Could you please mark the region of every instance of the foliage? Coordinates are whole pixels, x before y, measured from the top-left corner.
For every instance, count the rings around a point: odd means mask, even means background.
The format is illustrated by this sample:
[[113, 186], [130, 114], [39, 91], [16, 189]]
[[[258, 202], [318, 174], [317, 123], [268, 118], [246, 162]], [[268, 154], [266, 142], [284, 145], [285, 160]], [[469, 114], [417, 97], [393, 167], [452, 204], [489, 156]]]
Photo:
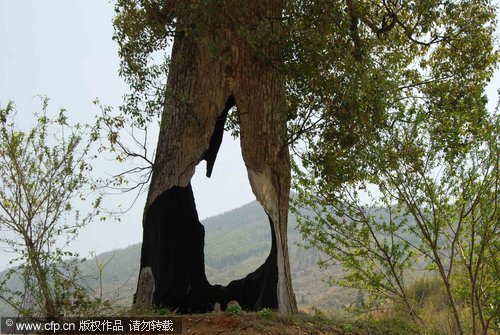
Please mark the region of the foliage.
[[[482, 84], [489, 76], [496, 57], [493, 51], [492, 37], [495, 27], [495, 7], [485, 1], [446, 1], [442, 0], [408, 1], [306, 1], [286, 0], [284, 4], [283, 18], [277, 18], [283, 25], [282, 40], [271, 42], [281, 49], [276, 59], [269, 60], [280, 67], [287, 84], [291, 142], [303, 137], [311, 144], [320, 136], [318, 145], [311, 147], [322, 159], [325, 152], [317, 150], [330, 142], [330, 148], [346, 160], [359, 148], [364, 147], [377, 128], [388, 124], [388, 112], [408, 106], [408, 101], [419, 98], [419, 92], [435, 98], [428, 99], [436, 110], [447, 110], [451, 101], [463, 107], [476, 105], [481, 100]], [[269, 44], [269, 20], [264, 20], [250, 28], [241, 23], [241, 19], [255, 4], [251, 1], [186, 2], [151, 0], [118, 0], [115, 6], [114, 39], [118, 44], [121, 62], [120, 73], [132, 90], [126, 97], [120, 111], [134, 116], [139, 122], [147, 122], [162, 112], [168, 68], [168, 57], [173, 37], [189, 36], [202, 39], [220, 32], [221, 27], [234, 25], [237, 35], [254, 47], [256, 57], [265, 57], [266, 51], [262, 46]], [[217, 44], [206, 40], [215, 55], [221, 56], [231, 42], [218, 39]], [[344, 174], [359, 171], [354, 163], [344, 162]], [[458, 123], [460, 119], [447, 121]]]
[[[349, 272], [343, 283], [368, 289], [377, 302], [387, 299], [399, 299], [413, 318], [418, 319], [418, 312], [406, 288], [408, 269], [415, 264], [432, 264], [443, 281], [458, 333], [464, 332], [456, 304], [456, 294], [469, 295], [482, 328], [487, 328], [495, 311], [485, 311], [491, 301], [486, 292], [479, 293], [478, 280], [490, 283], [496, 267], [483, 260], [498, 255], [493, 236], [497, 233], [497, 160], [498, 120], [486, 110], [485, 87], [498, 63], [498, 51], [493, 48], [496, 23], [496, 7], [489, 1], [470, 0], [374, 1], [284, 1], [283, 17], [274, 18], [282, 30], [281, 39], [272, 43], [279, 51], [274, 59], [265, 59], [270, 38], [277, 36], [269, 33], [269, 20], [256, 20], [255, 27], [247, 27], [243, 19], [254, 1], [187, 2], [148, 0], [119, 0], [116, 6], [115, 39], [120, 46], [121, 74], [138, 94], [147, 94], [150, 90], [137, 84], [151, 82], [150, 77], [166, 78], [167, 72], [157, 72], [149, 63], [159, 53], [165, 53], [171, 37], [194, 36], [209, 44], [216, 55], [222, 56], [231, 40], [215, 45], [211, 38], [222, 29], [235, 30], [238, 37], [254, 47], [255, 56], [270, 62], [280, 70], [286, 85], [289, 142], [296, 157], [294, 187], [298, 193], [297, 206], [307, 205], [315, 214], [302, 217], [301, 228], [311, 244], [328, 253], [334, 261], [340, 261]], [[142, 96], [142, 103], [162, 100], [159, 92], [152, 99]], [[129, 113], [140, 120], [146, 116], [134, 114], [137, 109], [131, 108]], [[456, 276], [458, 268], [466, 269], [467, 276]]]
[[284, 73], [286, 77], [290, 119], [289, 126], [292, 148], [299, 156], [304, 167], [315, 173], [313, 177], [326, 179], [331, 183], [365, 180], [370, 172], [357, 157], [357, 152], [369, 150], [370, 143], [377, 140], [381, 131], [391, 128], [394, 122], [409, 120], [407, 114], [424, 104], [437, 119], [435, 132], [442, 136], [444, 145], [461, 145], [449, 136], [444, 127], [458, 132], [485, 113], [483, 89], [493, 70], [499, 55], [493, 50], [493, 35], [495, 27], [495, 7], [486, 2], [425, 0], [421, 1], [330, 1], [326, 8], [323, 2], [312, 1], [308, 2], [288, 1], [289, 19], [285, 21], [288, 41], [285, 51]]
[[[409, 294], [415, 302], [420, 316], [427, 327], [438, 330], [444, 334], [452, 334], [455, 328], [453, 316], [450, 310], [446, 293], [441, 280], [435, 273], [417, 278], [409, 284], [408, 289]], [[394, 315], [398, 318], [404, 318], [406, 313], [397, 305], [393, 305], [389, 311], [389, 313]], [[457, 302], [459, 306], [459, 311], [463, 316], [463, 312], [466, 312], [466, 300], [459, 299]]]
[[244, 312], [240, 305], [235, 301], [230, 301], [227, 306], [225, 312], [225, 313], [229, 314], [238, 315], [243, 315]]
[[157, 315], [158, 314], [164, 316], [172, 316], [176, 313], [167, 308], [163, 307], [156, 310]]
[[[188, 36], [201, 40], [207, 47], [212, 57], [221, 60], [228, 58], [234, 36], [244, 39], [255, 52], [256, 57], [262, 58], [267, 51], [263, 52], [270, 43], [270, 28], [268, 18], [258, 17], [257, 12], [265, 13], [254, 9], [267, 8], [273, 4], [264, 1], [256, 5], [255, 1], [234, 1], [230, 0], [201, 2], [199, 1], [189, 2], [173, 0], [169, 1], [157, 0], [117, 0], [115, 6], [116, 15], [113, 21], [115, 34], [113, 38], [119, 46], [120, 66], [120, 74], [129, 85], [131, 93], [126, 95], [120, 111], [131, 116], [141, 125], [156, 119], [163, 111], [163, 101], [173, 92], [168, 92], [165, 87], [169, 69], [171, 46], [174, 38], [180, 38]], [[261, 22], [250, 27], [246, 24], [242, 24], [249, 16]], [[179, 100], [184, 92], [174, 98]], [[225, 27], [235, 27], [229, 31]]]
[[[435, 115], [427, 105], [417, 104], [391, 121], [391, 127], [384, 130], [378, 129], [378, 139], [373, 139], [367, 148], [356, 153], [356, 161], [365, 172], [363, 179], [353, 178], [339, 182], [337, 175], [319, 177], [312, 172], [306, 173], [297, 168], [298, 203], [307, 205], [318, 214], [314, 217], [303, 217], [300, 224], [303, 233], [310, 243], [329, 254], [333, 260], [341, 263], [349, 272], [342, 284], [366, 289], [376, 298], [399, 299], [406, 307], [409, 314], [418, 318], [413, 301], [408, 296], [405, 283], [406, 277], [415, 264], [428, 264], [428, 270], [436, 272], [441, 280], [454, 321], [454, 331], [462, 334], [466, 331], [485, 333], [490, 326], [494, 327], [498, 313], [498, 303], [493, 296], [498, 296], [498, 248], [495, 236], [498, 236], [498, 151], [499, 128], [498, 113], [487, 113], [482, 102], [473, 109], [460, 110], [459, 104], [447, 112], [449, 120], [443, 124], [442, 115]], [[460, 294], [468, 297], [470, 312], [467, 318], [460, 315], [457, 301]], [[476, 119], [463, 120], [465, 113], [481, 115]], [[387, 208], [389, 216], [379, 215], [380, 208]], [[457, 117], [464, 123], [460, 125], [449, 121]], [[331, 162], [324, 167], [335, 169], [335, 163]], [[465, 319], [470, 319], [471, 328], [467, 329]]]
[[438, 276], [422, 276], [412, 281], [408, 288], [408, 293], [415, 302], [419, 308], [430, 305], [434, 305], [439, 304], [439, 308], [440, 307], [446, 308], [447, 307], [445, 294], [439, 278]]
[[[468, 137], [466, 145], [458, 147], [443, 146], [443, 139], [433, 133], [436, 120], [428, 116], [428, 112], [422, 107], [404, 127], [396, 125], [378, 141], [371, 144], [370, 152], [362, 151], [358, 155], [360, 162], [373, 171], [370, 179], [372, 186], [365, 182], [346, 183], [338, 187], [321, 179], [315, 179], [305, 174], [300, 175], [298, 201], [311, 207], [318, 215], [314, 217], [303, 217], [300, 224], [303, 233], [310, 243], [329, 254], [333, 260], [340, 262], [349, 272], [342, 284], [368, 289], [376, 297], [397, 298], [404, 302], [410, 314], [415, 313], [412, 301], [408, 298], [404, 283], [406, 274], [419, 260], [423, 260], [438, 273], [446, 290], [448, 301], [456, 318], [456, 325], [460, 330], [461, 324], [457, 309], [455, 289], [463, 289], [462, 294], [469, 294], [472, 317], [482, 319], [480, 327], [488, 327], [497, 314], [498, 303], [491, 297], [496, 295], [498, 248], [495, 236], [498, 236], [498, 115], [484, 115], [481, 122], [474, 124], [475, 134]], [[388, 217], [380, 216], [378, 208], [388, 208]]]
[[[119, 55], [122, 60], [119, 72], [131, 89], [129, 93], [124, 96], [124, 102], [119, 110], [125, 114], [133, 115], [141, 126], [146, 125], [161, 114], [165, 92], [165, 86], [169, 60], [168, 53], [160, 52], [167, 49], [169, 41], [169, 27], [159, 21], [167, 20], [168, 10], [160, 10], [160, 1], [136, 1], [118, 0], [115, 6], [116, 16], [114, 20], [115, 34], [113, 38], [119, 45]], [[151, 7], [149, 11], [144, 10]]]
[[263, 308], [257, 312], [258, 317], [259, 317], [262, 319], [268, 320], [272, 318], [274, 314], [273, 310], [272, 310], [268, 308]]
[[[497, 231], [496, 193], [497, 165], [492, 157], [498, 157], [498, 149], [494, 144], [498, 139], [498, 117], [487, 112], [484, 89], [498, 61], [498, 52], [494, 50], [495, 7], [487, 2], [471, 1], [393, 1], [371, 2], [331, 2], [330, 11], [313, 2], [290, 2], [291, 17], [301, 19], [290, 20], [291, 44], [285, 65], [287, 77], [292, 148], [299, 159], [295, 166], [295, 188], [298, 192], [297, 205], [310, 207], [314, 214], [303, 217], [300, 226], [309, 243], [328, 253], [332, 262], [339, 262], [349, 271], [342, 284], [367, 289], [378, 303], [388, 298], [401, 301], [411, 316], [419, 318], [406, 287], [408, 271], [414, 264], [432, 263], [442, 279], [459, 334], [464, 332], [455, 301], [456, 293], [449, 288], [460, 262], [467, 263], [463, 256], [458, 259], [457, 254], [471, 245], [470, 232], [477, 234], [479, 224], [486, 240]], [[485, 265], [483, 257], [474, 258], [482, 264], [475, 269], [496, 268], [494, 264]], [[477, 246], [483, 239], [476, 236], [473, 249], [491, 253]], [[475, 228], [464, 228], [469, 220], [474, 221]], [[469, 274], [467, 282], [478, 280]], [[379, 210], [388, 209], [388, 216]]]
[[[100, 214], [101, 195], [93, 189], [89, 173], [92, 169], [89, 163], [91, 156], [91, 142], [87, 135], [88, 128], [78, 124], [69, 126], [66, 112], [63, 108], [55, 118], [49, 117], [47, 112], [48, 98], [42, 98], [42, 112], [34, 115], [36, 123], [29, 131], [20, 130], [16, 124], [14, 104], [10, 101], [5, 108], [0, 109], [0, 229], [2, 233], [0, 240], [3, 248], [17, 256], [9, 262], [12, 266], [0, 283], [0, 298], [8, 303], [23, 315], [33, 315], [58, 316], [62, 314], [76, 315], [89, 309], [94, 302], [87, 299], [85, 290], [81, 285], [77, 267], [79, 263], [78, 255], [67, 250], [80, 229]], [[19, 288], [8, 288], [8, 281], [15, 276], [23, 283]], [[81, 209], [86, 202], [90, 207], [84, 213]], [[80, 204], [74, 208], [76, 202]]]

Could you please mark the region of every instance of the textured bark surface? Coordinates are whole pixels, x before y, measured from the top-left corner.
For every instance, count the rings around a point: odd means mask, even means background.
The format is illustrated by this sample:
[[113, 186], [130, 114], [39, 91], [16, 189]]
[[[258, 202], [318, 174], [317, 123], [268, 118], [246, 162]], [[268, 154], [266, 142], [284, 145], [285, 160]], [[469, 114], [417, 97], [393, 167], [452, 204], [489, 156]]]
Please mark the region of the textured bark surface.
[[[257, 29], [265, 17], [271, 34], [278, 38], [281, 31], [281, 1], [271, 1], [264, 4], [250, 2], [247, 15], [239, 15], [236, 21], [228, 19], [226, 25], [204, 35], [177, 37], [174, 42], [167, 88], [167, 97], [163, 114], [152, 179], [144, 215], [144, 234], [141, 259], [141, 272], [151, 267], [155, 285], [152, 303], [156, 306], [165, 306], [185, 312], [201, 312], [210, 310], [217, 301], [223, 306], [230, 300], [237, 300], [245, 309], [256, 310], [266, 307], [275, 308], [284, 313], [296, 312], [296, 304], [291, 283], [287, 241], [287, 225], [290, 179], [290, 167], [286, 137], [286, 117], [284, 108], [284, 83], [272, 61], [274, 50], [271, 44], [258, 52], [236, 26], [243, 24], [250, 29]], [[238, 106], [242, 154], [253, 192], [269, 216], [272, 234], [272, 249], [264, 264], [245, 278], [231, 282], [227, 287], [211, 286], [207, 281], [204, 270], [204, 230], [198, 219], [190, 184], [196, 165], [203, 159], [207, 161], [207, 177], [211, 174], [222, 138], [225, 119], [229, 110], [234, 104]], [[135, 302], [147, 301], [147, 297], [141, 297], [142, 291], [137, 289]], [[220, 46], [217, 52], [212, 51], [214, 46]]]

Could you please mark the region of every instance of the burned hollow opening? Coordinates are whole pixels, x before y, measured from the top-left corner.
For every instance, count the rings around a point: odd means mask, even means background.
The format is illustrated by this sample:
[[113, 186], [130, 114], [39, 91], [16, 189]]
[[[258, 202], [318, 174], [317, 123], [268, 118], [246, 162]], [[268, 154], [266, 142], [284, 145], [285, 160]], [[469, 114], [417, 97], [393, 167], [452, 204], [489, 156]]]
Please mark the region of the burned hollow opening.
[[[183, 313], [207, 312], [213, 310], [215, 304], [219, 303], [224, 307], [230, 300], [236, 300], [245, 310], [258, 310], [264, 307], [277, 308], [278, 304], [277, 297], [278, 276], [276, 236], [271, 218], [269, 218], [271, 242], [270, 253], [262, 264], [253, 272], [240, 279], [231, 281], [227, 286], [211, 285], [207, 279], [205, 269], [205, 229], [198, 217], [191, 183], [185, 186], [173, 186], [159, 195], [147, 208], [144, 221], [143, 242], [141, 253], [141, 271], [135, 301], [149, 301], [157, 308], [165, 307]], [[224, 127], [229, 112], [236, 102], [234, 96], [229, 96], [223, 109], [215, 123], [209, 146], [203, 156], [207, 163], [207, 176], [210, 177], [223, 139]], [[235, 236], [236, 243], [239, 237]]]
[[[244, 309], [255, 310], [264, 307], [276, 307], [277, 268], [276, 261], [276, 249], [274, 231], [271, 220], [257, 201], [253, 201], [249, 204], [218, 217], [204, 221], [205, 231], [205, 270], [209, 282], [218, 284], [213, 285], [219, 293], [217, 299], [224, 306], [230, 300], [237, 300]], [[209, 148], [203, 157], [207, 162], [207, 177], [211, 177], [215, 161], [221, 147], [228, 144], [227, 140], [223, 143], [224, 127], [232, 107], [236, 106], [236, 99], [232, 95], [227, 98], [224, 108], [216, 121]], [[216, 183], [205, 183], [205, 187], [214, 191], [210, 192], [214, 198], [223, 198]], [[237, 168], [242, 170], [242, 176], [247, 174], [242, 157]], [[230, 178], [230, 174], [238, 174], [232, 169], [224, 172], [225, 178]], [[251, 190], [248, 178], [243, 178], [248, 190]], [[238, 138], [237, 142], [238, 152], [241, 158], [241, 149]], [[235, 150], [229, 154], [235, 155]]]
[[203, 157], [203, 158], [207, 163], [206, 177], [210, 178], [211, 177], [213, 169], [223, 138], [225, 125], [230, 109], [236, 105], [236, 101], [233, 95], [230, 95], [227, 100], [225, 104], [224, 108], [222, 112], [218, 117], [215, 124], [214, 130], [210, 139], [209, 146]]

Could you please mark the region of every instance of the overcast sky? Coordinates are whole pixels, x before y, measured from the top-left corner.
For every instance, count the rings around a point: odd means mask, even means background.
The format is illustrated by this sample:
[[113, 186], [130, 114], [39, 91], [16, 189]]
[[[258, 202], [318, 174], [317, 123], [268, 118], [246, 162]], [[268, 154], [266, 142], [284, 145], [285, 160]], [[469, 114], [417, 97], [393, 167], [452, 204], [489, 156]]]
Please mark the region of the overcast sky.
[[[10, 100], [15, 101], [22, 126], [30, 126], [32, 113], [40, 106], [36, 95], [44, 95], [50, 98], [50, 110], [56, 113], [59, 107], [67, 108], [71, 121], [92, 122], [97, 112], [91, 101], [98, 97], [104, 105], [118, 106], [127, 88], [118, 75], [118, 62], [117, 47], [111, 38], [112, 30], [113, 5], [105, 0], [0, 0], [0, 106], [4, 106]], [[205, 163], [200, 164], [193, 182], [197, 208], [201, 219], [233, 209], [254, 199], [249, 186], [238, 143], [226, 135], [211, 180], [204, 177]], [[73, 248], [85, 255], [90, 251], [100, 252], [126, 246], [142, 241], [142, 215], [144, 200], [142, 196], [131, 211], [124, 215], [120, 223], [110, 222], [92, 224], [82, 231]], [[108, 203], [121, 204], [126, 208], [134, 197], [130, 196], [108, 198]], [[95, 161], [96, 171], [104, 174], [108, 173], [109, 162]], [[499, 77], [498, 72], [488, 90], [488, 95], [493, 98], [498, 87]], [[4, 267], [10, 256], [0, 249], [0, 272]], [[490, 101], [491, 109], [495, 101]]]
[[[0, 0], [0, 106], [4, 107], [8, 100], [13, 100], [17, 106], [18, 118], [24, 128], [32, 124], [32, 113], [40, 107], [38, 95], [44, 95], [50, 98], [49, 110], [56, 113], [60, 107], [67, 108], [70, 119], [75, 122], [92, 122], [98, 110], [91, 103], [97, 96], [103, 104], [118, 107], [127, 88], [118, 75], [119, 60], [117, 47], [111, 38], [113, 31], [111, 21], [114, 13], [112, 4], [105, 0]], [[226, 134], [211, 179], [204, 177], [205, 163], [201, 163], [193, 180], [193, 184], [198, 212], [201, 219], [236, 208], [255, 199], [250, 188], [239, 147], [239, 143]], [[142, 241], [142, 213], [145, 200], [143, 196], [136, 203], [132, 210], [123, 216], [121, 222], [94, 223], [83, 230], [73, 247], [84, 256], [90, 251], [102, 252]], [[115, 205], [119, 203], [126, 207], [133, 201], [133, 195], [108, 198], [108, 203]], [[110, 166], [110, 162], [94, 161], [96, 171], [105, 174]], [[4, 267], [10, 256], [0, 249], [0, 272]]]

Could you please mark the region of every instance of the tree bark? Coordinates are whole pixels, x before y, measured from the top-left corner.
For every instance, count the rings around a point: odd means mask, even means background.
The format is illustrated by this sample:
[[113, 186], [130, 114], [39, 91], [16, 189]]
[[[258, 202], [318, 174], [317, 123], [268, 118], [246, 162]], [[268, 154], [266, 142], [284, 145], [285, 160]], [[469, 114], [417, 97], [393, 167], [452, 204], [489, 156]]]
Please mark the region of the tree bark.
[[[141, 269], [134, 305], [149, 307], [165, 307], [185, 313], [210, 311], [218, 301], [223, 306], [235, 299], [246, 310], [258, 310], [264, 307], [274, 308], [283, 313], [297, 312], [295, 297], [292, 290], [287, 241], [287, 224], [290, 182], [290, 166], [287, 142], [284, 81], [276, 66], [277, 48], [274, 42], [280, 39], [282, 2], [274, 0], [264, 3], [245, 2], [245, 13], [231, 16], [229, 12], [219, 14], [228, 19], [220, 22], [216, 28], [176, 37], [173, 46], [166, 98], [151, 183], [145, 208], [143, 223], [144, 234], [141, 255]], [[222, 138], [225, 119], [230, 108], [236, 104], [238, 110], [242, 153], [253, 192], [268, 215], [272, 233], [272, 249], [264, 264], [246, 277], [232, 282], [226, 287], [210, 285], [205, 275], [204, 262], [204, 229], [198, 218], [190, 182], [196, 167], [202, 159], [207, 161], [207, 177], [211, 174]], [[249, 35], [262, 27], [268, 28], [270, 39], [257, 49]]]

